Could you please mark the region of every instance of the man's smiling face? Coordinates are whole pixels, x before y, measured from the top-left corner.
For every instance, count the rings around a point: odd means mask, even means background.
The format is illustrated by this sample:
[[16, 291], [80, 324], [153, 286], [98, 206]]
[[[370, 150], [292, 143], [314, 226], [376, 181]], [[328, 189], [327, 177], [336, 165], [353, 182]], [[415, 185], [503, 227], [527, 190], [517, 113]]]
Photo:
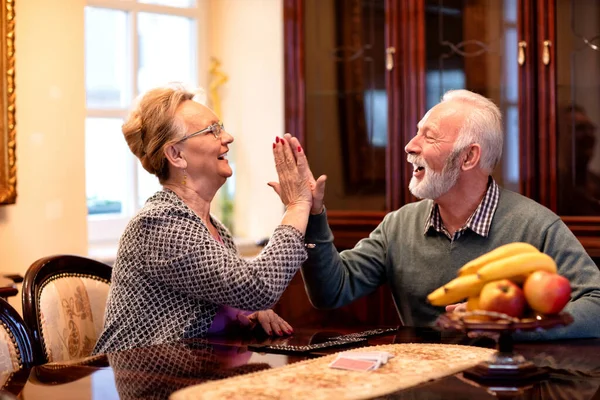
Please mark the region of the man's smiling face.
[[460, 149], [454, 152], [454, 145], [464, 121], [465, 115], [457, 102], [449, 101], [437, 105], [430, 110], [419, 123], [417, 135], [408, 143], [405, 149], [408, 154], [407, 161], [413, 164], [413, 176], [409, 185], [410, 192], [418, 198], [436, 199], [448, 192], [456, 183], [460, 175], [461, 168]]

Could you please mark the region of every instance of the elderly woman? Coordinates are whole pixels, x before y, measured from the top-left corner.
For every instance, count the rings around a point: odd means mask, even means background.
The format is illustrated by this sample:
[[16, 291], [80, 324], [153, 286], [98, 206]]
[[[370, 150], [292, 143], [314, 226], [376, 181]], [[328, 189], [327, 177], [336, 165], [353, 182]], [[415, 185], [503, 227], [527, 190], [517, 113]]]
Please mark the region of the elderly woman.
[[271, 310], [249, 313], [258, 310], [266, 310], [276, 303], [306, 257], [304, 236], [312, 201], [307, 160], [297, 140], [276, 138], [273, 148], [279, 182], [274, 184], [287, 210], [264, 250], [252, 261], [240, 257], [229, 231], [210, 214], [210, 205], [217, 191], [233, 173], [226, 156], [233, 138], [210, 109], [194, 100], [194, 94], [182, 87], [164, 87], [151, 90], [141, 97], [123, 126], [123, 133], [130, 148], [147, 171], [157, 176], [164, 189], [149, 198], [145, 205], [129, 223], [120, 241], [109, 294], [104, 329], [95, 347], [95, 353], [104, 353], [204, 336], [259, 323], [267, 334], [291, 334], [292, 328]]

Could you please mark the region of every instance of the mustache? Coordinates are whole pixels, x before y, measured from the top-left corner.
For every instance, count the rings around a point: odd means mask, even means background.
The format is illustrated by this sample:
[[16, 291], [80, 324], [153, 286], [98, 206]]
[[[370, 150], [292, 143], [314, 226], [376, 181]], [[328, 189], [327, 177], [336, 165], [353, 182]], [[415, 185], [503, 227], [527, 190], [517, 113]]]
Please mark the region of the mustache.
[[408, 154], [407, 157], [407, 162], [412, 164], [416, 164], [420, 166], [422, 166], [426, 168], [430, 168], [429, 167], [427, 163], [422, 157], [412, 154]]

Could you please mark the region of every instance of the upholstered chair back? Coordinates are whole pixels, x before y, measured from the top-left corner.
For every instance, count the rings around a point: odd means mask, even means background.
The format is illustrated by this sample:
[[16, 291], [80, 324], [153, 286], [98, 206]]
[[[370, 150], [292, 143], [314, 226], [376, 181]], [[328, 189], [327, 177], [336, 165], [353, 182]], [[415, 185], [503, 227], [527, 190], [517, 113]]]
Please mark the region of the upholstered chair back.
[[0, 389], [17, 394], [24, 385], [27, 379], [29, 373], [29, 369], [33, 364], [33, 351], [29, 332], [20, 316], [14, 308], [4, 300], [0, 298]]
[[58, 255], [40, 259], [33, 263], [25, 274], [23, 285], [23, 314], [25, 321], [33, 333], [33, 343], [35, 352], [42, 362], [62, 362], [80, 359], [90, 356], [103, 327], [105, 310], [112, 268], [97, 261], [83, 257], [70, 255]]

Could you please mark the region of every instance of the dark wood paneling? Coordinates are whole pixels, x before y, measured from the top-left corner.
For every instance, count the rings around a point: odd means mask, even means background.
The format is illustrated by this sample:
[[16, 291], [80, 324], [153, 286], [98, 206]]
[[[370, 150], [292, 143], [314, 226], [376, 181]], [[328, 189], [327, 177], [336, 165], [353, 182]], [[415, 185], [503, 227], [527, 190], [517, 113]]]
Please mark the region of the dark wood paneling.
[[535, 105], [537, 101], [537, 83], [535, 75], [536, 61], [536, 48], [534, 30], [534, 14], [531, 0], [519, 0], [518, 27], [519, 42], [525, 42], [525, 63], [519, 67], [519, 112], [520, 152], [520, 192], [528, 197], [533, 198], [537, 197], [536, 177], [537, 171], [537, 153], [536, 148], [537, 126]]
[[400, 325], [400, 321], [390, 292], [387, 285], [379, 288], [374, 292], [346, 306], [331, 310], [317, 310], [309, 302], [300, 272], [294, 278], [277, 305], [274, 311], [296, 328], [308, 328], [334, 326], [345, 326], [350, 327], [364, 325], [384, 325], [391, 326]]
[[405, 204], [415, 200], [408, 190], [408, 185], [412, 176], [412, 170], [407, 164], [404, 148], [416, 133], [417, 129], [417, 124], [425, 110], [424, 80], [425, 70], [424, 0], [400, 1], [388, 0], [386, 4], [389, 24], [388, 31], [389, 45], [395, 48], [394, 67], [388, 74], [389, 122], [389, 141], [387, 162], [388, 166], [388, 204], [389, 210], [395, 210]]
[[[557, 91], [557, 65], [556, 58], [558, 54], [556, 50], [556, 0], [537, 0], [535, 14], [536, 24], [536, 57], [537, 69], [538, 101], [534, 103], [537, 116], [539, 141], [537, 148], [528, 154], [535, 154], [539, 157], [538, 172], [539, 180], [538, 184], [539, 196], [533, 198], [549, 208], [556, 212], [558, 207], [557, 203], [558, 179], [557, 175], [558, 167], [558, 153], [557, 146], [558, 140]], [[600, 257], [600, 216], [562, 216], [563, 220], [577, 237], [592, 257]], [[544, 41], [549, 41], [549, 64], [544, 63]]]
[[334, 243], [339, 251], [347, 249], [353, 248], [360, 239], [368, 237], [369, 235], [379, 224], [383, 219], [386, 213], [380, 212], [363, 212], [341, 211], [328, 211], [328, 221], [334, 235]]
[[291, 133], [298, 138], [304, 147], [305, 109], [305, 84], [304, 61], [304, 29], [303, 0], [284, 0], [283, 16], [284, 20], [284, 80], [285, 102], [285, 131]]
[[569, 216], [567, 217], [562, 217], [563, 220], [578, 238], [591, 257], [600, 257], [600, 217]]
[[[557, 198], [556, 194], [557, 186], [557, 170], [558, 166], [556, 148], [556, 96], [555, 29], [554, 0], [538, 0], [536, 14], [536, 32], [537, 36], [535, 45], [537, 50], [536, 61], [537, 65], [538, 95], [536, 106], [538, 125], [538, 142], [537, 151], [529, 154], [537, 154], [539, 159], [539, 178], [537, 182], [539, 190], [536, 200], [554, 211], [557, 211]], [[544, 63], [545, 41], [549, 41], [549, 64]]]
[[[423, 47], [413, 39], [419, 34], [423, 37], [423, 26], [419, 23], [423, 10], [422, 2], [398, 2], [394, 0], [386, 0], [386, 47], [394, 46], [397, 52], [394, 56], [395, 67], [386, 74], [389, 116], [388, 146], [386, 156], [387, 210], [396, 209], [406, 202], [409, 177], [404, 156], [404, 146], [416, 131], [416, 115], [422, 113], [423, 106], [418, 87], [422, 86], [423, 56], [418, 49]], [[385, 286], [348, 306], [333, 310], [314, 310], [308, 299], [299, 273], [286, 291], [276, 307], [276, 311], [291, 324], [296, 327], [329, 325], [340, 322], [345, 325], [376, 324], [397, 325], [399, 320], [389, 289]], [[306, 112], [304, 55], [304, 0], [284, 0], [284, 26], [285, 130], [294, 134], [305, 145]], [[367, 237], [383, 219], [385, 212], [361, 212], [328, 210], [329, 223], [334, 234], [336, 247], [340, 250], [352, 248], [361, 239]]]

